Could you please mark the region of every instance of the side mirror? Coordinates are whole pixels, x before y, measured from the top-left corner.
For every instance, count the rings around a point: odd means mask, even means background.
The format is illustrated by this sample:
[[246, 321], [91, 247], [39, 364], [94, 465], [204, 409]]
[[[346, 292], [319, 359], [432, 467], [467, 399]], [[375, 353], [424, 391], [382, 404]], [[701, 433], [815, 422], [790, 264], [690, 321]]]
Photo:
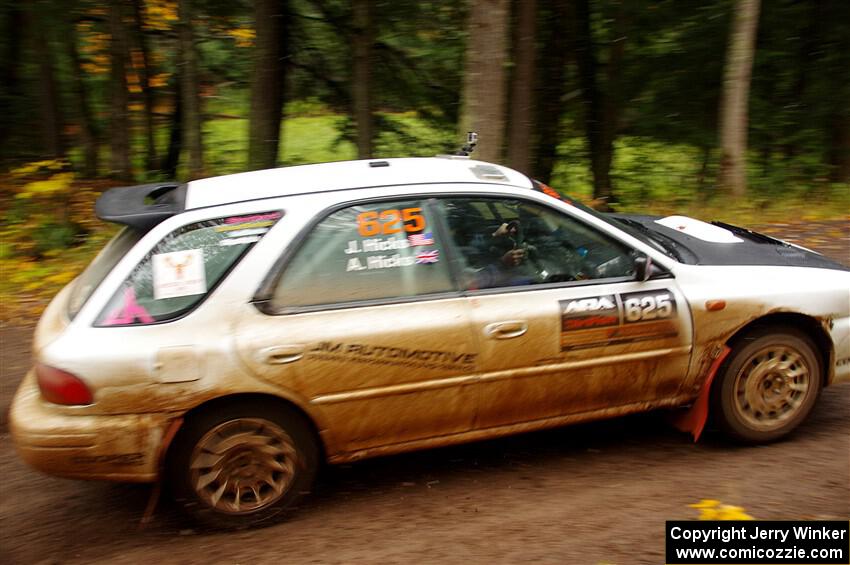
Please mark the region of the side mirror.
[[652, 272], [652, 263], [651, 258], [645, 255], [639, 255], [634, 260], [633, 266], [634, 268], [634, 279], [641, 282], [648, 280]]

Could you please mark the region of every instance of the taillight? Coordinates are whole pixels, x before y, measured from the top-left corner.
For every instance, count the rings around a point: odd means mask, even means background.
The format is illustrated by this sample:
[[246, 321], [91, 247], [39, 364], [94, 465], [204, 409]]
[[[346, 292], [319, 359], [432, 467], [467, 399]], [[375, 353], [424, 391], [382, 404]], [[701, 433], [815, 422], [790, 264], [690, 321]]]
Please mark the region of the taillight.
[[92, 404], [93, 396], [87, 385], [79, 378], [69, 372], [45, 365], [37, 362], [36, 369], [37, 381], [43, 398], [48, 402], [66, 405], [81, 405]]

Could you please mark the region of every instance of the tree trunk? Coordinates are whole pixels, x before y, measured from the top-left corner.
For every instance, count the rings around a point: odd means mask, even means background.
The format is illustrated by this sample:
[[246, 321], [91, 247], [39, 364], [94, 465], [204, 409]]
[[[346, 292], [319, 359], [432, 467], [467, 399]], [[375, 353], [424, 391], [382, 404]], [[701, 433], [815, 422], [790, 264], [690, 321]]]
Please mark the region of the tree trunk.
[[126, 74], [126, 63], [127, 49], [126, 30], [123, 18], [123, 9], [124, 3], [120, 0], [112, 0], [110, 4], [109, 17], [109, 25], [111, 37], [110, 46], [111, 67], [110, 74], [110, 145], [111, 149], [110, 162], [110, 176], [126, 180], [131, 178], [131, 170], [129, 148], [130, 125], [128, 115], [128, 96]]
[[508, 0], [471, 0], [469, 16], [463, 90], [463, 110], [461, 116], [461, 132], [478, 131], [479, 143], [474, 157], [482, 160], [498, 162], [502, 159], [505, 122], [506, 74], [508, 23]]
[[62, 136], [62, 125], [61, 110], [52, 49], [52, 42], [41, 36], [36, 42], [36, 50], [39, 62], [40, 96], [43, 147], [46, 155], [56, 158], [62, 158], [64, 154]]
[[179, 14], [179, 50], [182, 69], [181, 80], [184, 146], [188, 152], [187, 175], [190, 180], [203, 176], [203, 168], [202, 122], [201, 111], [200, 86], [196, 48], [192, 24], [192, 13], [191, 0], [179, 0], [178, 6]]
[[144, 107], [144, 115], [146, 150], [146, 170], [152, 171], [157, 169], [157, 162], [154, 132], [154, 101], [153, 90], [150, 86], [150, 77], [152, 76], [150, 54], [147, 36], [144, 25], [142, 0], [133, 0], [133, 7], [135, 26], [135, 33], [136, 41], [142, 57], [142, 65], [139, 73]]
[[352, 96], [355, 122], [357, 131], [357, 143], [358, 157], [362, 159], [371, 158], [373, 151], [373, 114], [371, 77], [372, 73], [372, 45], [374, 40], [372, 22], [372, 0], [354, 0], [352, 7], [354, 28], [353, 33], [353, 46], [354, 50]]
[[182, 148], [183, 130], [182, 93], [180, 69], [179, 69], [173, 74], [174, 94], [174, 103], [173, 112], [170, 123], [169, 140], [168, 148], [161, 165], [161, 168], [167, 178], [174, 179], [177, 177], [177, 169]]
[[568, 0], [552, 0], [542, 7], [549, 10], [541, 30], [543, 41], [540, 63], [540, 70], [536, 78], [536, 124], [533, 175], [542, 182], [549, 183], [554, 165], [557, 159], [557, 148], [560, 141], [560, 124], [566, 93], [566, 67], [571, 53], [570, 48], [572, 35], [571, 12]]
[[607, 192], [594, 196], [598, 198], [603, 198], [605, 203], [613, 203], [617, 201], [610, 177], [610, 172], [614, 155], [614, 143], [618, 134], [620, 118], [622, 111], [622, 77], [624, 53], [627, 40], [627, 23], [625, 5], [629, 0], [617, 0], [616, 5], [616, 11], [613, 18], [613, 38], [610, 46], [607, 66], [605, 75], [606, 79], [603, 100], [601, 152], [599, 166], [604, 171], [603, 175], [607, 182]]
[[98, 162], [98, 147], [97, 136], [89, 101], [88, 90], [86, 86], [77, 45], [78, 40], [75, 22], [72, 18], [67, 27], [64, 37], [66, 50], [71, 67], [71, 84], [75, 111], [78, 124], [80, 129], [79, 140], [83, 148], [84, 158], [83, 174], [89, 177], [97, 176]]
[[831, 121], [831, 139], [828, 162], [831, 166], [830, 180], [834, 182], [850, 183], [850, 113], [846, 109], [843, 115], [834, 115]]
[[508, 164], [515, 169], [528, 173], [531, 168], [531, 137], [534, 118], [533, 113], [534, 82], [536, 62], [535, 37], [536, 39], [537, 0], [514, 0], [514, 7], [516, 14], [515, 52], [512, 83], [508, 143]]
[[606, 141], [605, 102], [598, 83], [596, 54], [592, 34], [589, 0], [577, 0], [575, 6], [576, 35], [575, 40], [577, 61], [583, 101], [585, 130], [591, 161], [591, 166], [594, 182], [593, 197], [599, 201], [600, 209], [608, 209], [612, 198], [612, 189], [610, 175], [610, 169], [612, 145]]
[[288, 49], [288, 0], [254, 0], [256, 41], [251, 88], [248, 165], [250, 169], [262, 169], [275, 167], [278, 161], [286, 69], [285, 60]]
[[13, 136], [12, 129], [21, 122], [15, 118], [21, 98], [19, 75], [19, 71], [21, 67], [24, 31], [27, 19], [21, 6], [14, 2], [8, 2], [4, 9], [4, 19], [2, 32], [6, 40], [4, 45], [3, 58], [0, 68], [2, 72], [0, 80], [0, 132], [0, 154], [11, 155], [11, 140]]
[[720, 111], [720, 136], [721, 154], [719, 178], [719, 188], [737, 197], [746, 195], [746, 165], [748, 114], [748, 102], [760, 0], [736, 0], [732, 30], [729, 38]]
[[816, 2], [816, 13], [820, 16], [816, 47], [827, 60], [816, 68], [827, 77], [826, 86], [830, 95], [825, 97], [828, 105], [827, 116], [825, 161], [829, 167], [829, 181], [850, 184], [850, 102], [850, 35], [847, 31], [846, 23], [850, 17], [850, 3], [840, 0], [834, 0], [830, 2]]

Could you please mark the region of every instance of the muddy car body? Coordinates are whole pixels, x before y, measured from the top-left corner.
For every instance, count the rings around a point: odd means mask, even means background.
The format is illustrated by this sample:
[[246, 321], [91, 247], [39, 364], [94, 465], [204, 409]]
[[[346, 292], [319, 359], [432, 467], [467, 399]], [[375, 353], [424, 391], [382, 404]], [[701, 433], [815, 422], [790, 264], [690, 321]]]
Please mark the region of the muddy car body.
[[[344, 162], [267, 170], [170, 185], [133, 187], [106, 192], [97, 205], [100, 217], [126, 226], [83, 274], [56, 297], [45, 311], [34, 336], [35, 365], [20, 386], [11, 411], [11, 428], [18, 451], [29, 464], [48, 473], [74, 478], [150, 482], [167, 477], [177, 498], [200, 519], [215, 525], [245, 525], [272, 518], [308, 490], [319, 461], [335, 463], [661, 408], [708, 404], [720, 428], [744, 442], [770, 441], [788, 434], [809, 413], [822, 387], [850, 379], [850, 272], [815, 253], [738, 228], [707, 224], [687, 218], [604, 217], [507, 168], [457, 157]], [[698, 413], [686, 427], [698, 434], [704, 420]]]

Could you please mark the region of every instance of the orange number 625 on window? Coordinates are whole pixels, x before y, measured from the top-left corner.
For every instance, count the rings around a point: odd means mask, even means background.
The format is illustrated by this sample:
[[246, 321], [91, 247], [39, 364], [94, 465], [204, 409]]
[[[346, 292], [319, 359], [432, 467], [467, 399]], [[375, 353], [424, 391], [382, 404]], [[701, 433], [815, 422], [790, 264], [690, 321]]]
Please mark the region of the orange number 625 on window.
[[399, 210], [393, 209], [378, 211], [370, 211], [361, 213], [357, 216], [358, 234], [363, 237], [370, 237], [382, 234], [387, 235], [402, 232], [401, 223], [405, 232], [418, 232], [424, 229], [426, 224], [421, 207], [412, 207]]

